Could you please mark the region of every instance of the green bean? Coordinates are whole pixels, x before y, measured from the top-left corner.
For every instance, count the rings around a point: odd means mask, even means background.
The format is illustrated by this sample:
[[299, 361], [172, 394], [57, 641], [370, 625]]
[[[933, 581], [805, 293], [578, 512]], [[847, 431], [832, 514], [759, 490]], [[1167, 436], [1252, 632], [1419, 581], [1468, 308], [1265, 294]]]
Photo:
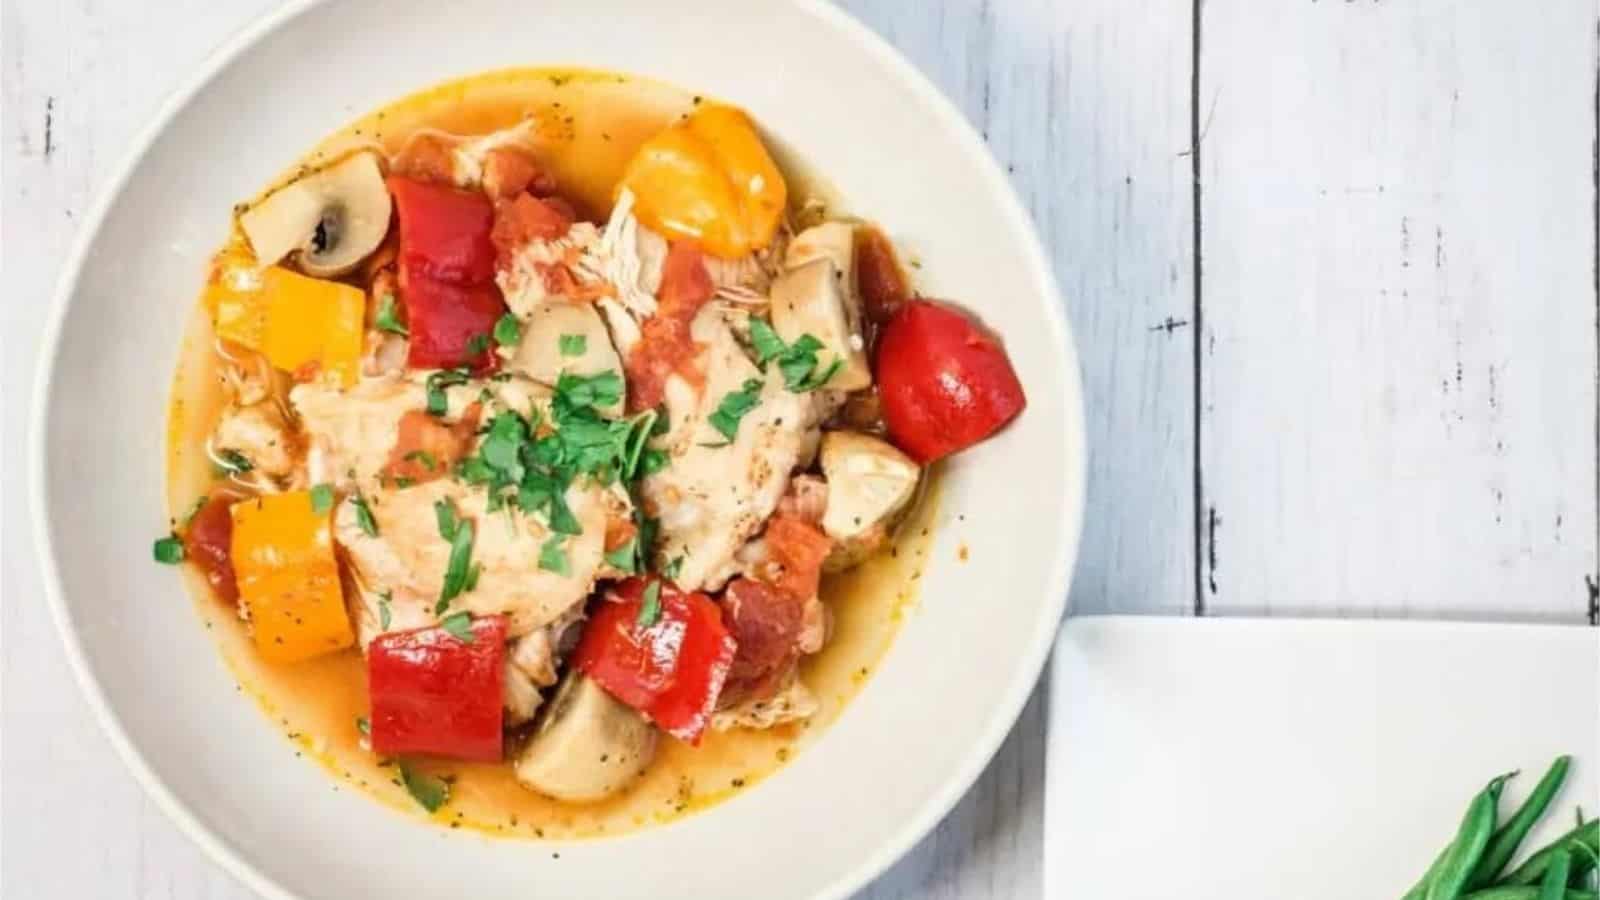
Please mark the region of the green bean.
[[1531, 856], [1509, 875], [1500, 880], [1500, 884], [1515, 885], [1530, 885], [1538, 883], [1551, 863], [1554, 855], [1563, 848], [1572, 849], [1567, 845], [1577, 842], [1592, 850], [1600, 849], [1600, 819], [1595, 819], [1571, 830]]
[[1505, 781], [1512, 777], [1514, 772], [1494, 779], [1473, 798], [1442, 864], [1432, 879], [1425, 894], [1426, 900], [1456, 900], [1474, 871], [1495, 828], [1497, 802]]
[[[1491, 887], [1487, 890], [1475, 890], [1470, 894], [1465, 895], [1460, 900], [1539, 900], [1539, 889], [1529, 884], [1515, 884], [1515, 886], [1505, 886]], [[1561, 900], [1600, 900], [1600, 895], [1595, 894], [1594, 890], [1575, 890], [1567, 889]]]
[[1553, 855], [1540, 886], [1538, 900], [1563, 900], [1567, 880], [1571, 866], [1571, 851], [1563, 847]]
[[1549, 804], [1562, 785], [1571, 762], [1570, 755], [1558, 756], [1526, 799], [1506, 823], [1495, 832], [1468, 884], [1468, 889], [1492, 884], [1515, 855], [1522, 841], [1547, 809]]
[[1428, 888], [1440, 870], [1448, 856], [1453, 842], [1444, 847], [1435, 858], [1433, 862], [1414, 886], [1404, 896], [1400, 900], [1424, 900]]

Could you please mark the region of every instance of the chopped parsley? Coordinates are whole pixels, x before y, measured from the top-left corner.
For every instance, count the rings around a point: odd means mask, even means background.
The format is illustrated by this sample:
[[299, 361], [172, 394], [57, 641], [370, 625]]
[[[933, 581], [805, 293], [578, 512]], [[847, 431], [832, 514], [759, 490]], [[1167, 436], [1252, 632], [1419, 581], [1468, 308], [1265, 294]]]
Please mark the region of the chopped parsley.
[[678, 577], [681, 571], [684, 561], [684, 557], [680, 555], [675, 557], [662, 567], [661, 574], [664, 578], [675, 581]]
[[254, 467], [250, 459], [235, 449], [221, 449], [217, 454], [219, 467], [227, 474], [240, 474], [250, 472]]
[[563, 576], [570, 576], [570, 565], [568, 556], [564, 548], [565, 537], [556, 533], [547, 539], [542, 546], [538, 562], [539, 568]]
[[182, 541], [174, 533], [155, 541], [153, 547], [153, 557], [158, 562], [170, 565], [180, 563], [186, 557]]
[[480, 355], [488, 349], [490, 340], [490, 335], [481, 333], [472, 336], [467, 342], [465, 346], [466, 355], [475, 357]]
[[188, 525], [208, 502], [208, 496], [203, 494], [193, 503], [190, 509], [185, 515], [182, 520], [184, 525]]
[[507, 312], [498, 319], [493, 330], [493, 337], [496, 344], [505, 347], [511, 347], [519, 344], [522, 336], [520, 320], [513, 313]]
[[743, 384], [740, 390], [726, 394], [722, 399], [716, 411], [708, 417], [708, 423], [731, 442], [736, 436], [740, 420], [759, 404], [759, 396], [763, 383], [760, 379], [748, 379]]
[[450, 791], [449, 784], [443, 779], [414, 769], [402, 759], [399, 764], [399, 770], [402, 782], [410, 795], [430, 814], [436, 812], [448, 802]]
[[587, 337], [582, 334], [561, 334], [558, 340], [559, 351], [562, 356], [569, 357], [583, 356], [587, 349]]
[[626, 543], [605, 554], [604, 558], [607, 563], [622, 572], [628, 574], [638, 574], [638, 543], [637, 536], [629, 538]]
[[432, 472], [436, 471], [438, 467], [437, 459], [427, 450], [418, 449], [405, 454], [403, 458], [406, 461], [415, 461], [424, 467], [427, 471]]
[[364, 497], [358, 493], [350, 497], [350, 502], [355, 511], [357, 523], [364, 533], [371, 537], [377, 537], [379, 533], [376, 521]]
[[326, 483], [322, 483], [310, 488], [310, 503], [313, 514], [320, 515], [326, 513], [332, 508], [334, 501], [334, 492], [332, 487]]
[[359, 716], [355, 718], [355, 726], [359, 733], [365, 736], [370, 736], [371, 731], [369, 719]]
[[392, 593], [386, 590], [380, 596], [378, 605], [380, 630], [387, 631], [390, 626], [392, 618], [391, 606], [392, 600]]
[[452, 503], [442, 499], [435, 504], [436, 518], [440, 535], [450, 543], [450, 552], [438, 602], [435, 607], [435, 613], [442, 613], [455, 598], [468, 588], [468, 580], [473, 569], [471, 558], [474, 535], [473, 521], [460, 519]]
[[398, 317], [394, 294], [386, 292], [381, 298], [375, 315], [374, 324], [377, 329], [409, 338], [409, 333], [405, 324]]
[[465, 643], [473, 643], [475, 638], [472, 630], [471, 617], [469, 612], [462, 610], [443, 617], [440, 621], [440, 627], [457, 639]]
[[643, 629], [651, 627], [660, 619], [661, 611], [660, 598], [661, 582], [652, 578], [646, 586], [641, 596], [641, 603], [636, 622], [638, 628]]
[[445, 388], [468, 383], [470, 373], [464, 369], [447, 369], [435, 372], [427, 377], [425, 382], [427, 409], [428, 413], [435, 416], [444, 416], [448, 410], [448, 396]]
[[752, 316], [750, 320], [751, 345], [756, 352], [758, 366], [764, 371], [768, 364], [775, 361], [784, 377], [786, 388], [795, 393], [809, 392], [825, 385], [843, 366], [843, 359], [836, 358], [826, 367], [821, 366], [817, 352], [825, 347], [822, 342], [810, 334], [803, 334], [792, 344], [786, 344], [767, 321]]

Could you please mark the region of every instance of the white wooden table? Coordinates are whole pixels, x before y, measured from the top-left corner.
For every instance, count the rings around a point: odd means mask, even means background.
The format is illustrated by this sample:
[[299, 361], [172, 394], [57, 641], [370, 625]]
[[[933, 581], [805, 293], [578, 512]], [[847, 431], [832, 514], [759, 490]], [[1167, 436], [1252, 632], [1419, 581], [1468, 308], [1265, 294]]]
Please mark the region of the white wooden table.
[[[1052, 250], [1083, 356], [1093, 456], [1085, 536], [1072, 599], [1077, 612], [1432, 616], [1591, 622], [1597, 618], [1597, 308], [1597, 0], [1457, 0], [1252, 2], [1248, 0], [850, 0], [845, 5], [899, 47], [963, 108], [1007, 167]], [[45, 300], [78, 219], [157, 102], [221, 39], [272, 4], [271, 0], [4, 0], [4, 488], [3, 710], [4, 895], [22, 897], [241, 898], [246, 894], [183, 839], [121, 770], [72, 683], [40, 596], [25, 508], [23, 430]], [[865, 893], [866, 897], [1006, 898], [1039, 896], [1044, 713], [1037, 695], [987, 773], [939, 829]]]

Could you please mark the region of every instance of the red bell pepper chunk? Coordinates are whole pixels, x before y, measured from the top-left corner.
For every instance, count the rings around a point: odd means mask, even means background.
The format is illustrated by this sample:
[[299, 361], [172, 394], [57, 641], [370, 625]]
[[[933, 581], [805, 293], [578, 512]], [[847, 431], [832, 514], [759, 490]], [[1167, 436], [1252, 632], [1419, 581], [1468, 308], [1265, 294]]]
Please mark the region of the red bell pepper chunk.
[[893, 444], [924, 464], [969, 447], [993, 434], [1021, 412], [1026, 404], [1024, 392], [1007, 356], [996, 340], [963, 314], [945, 306], [924, 300], [910, 300], [900, 305], [879, 338], [875, 366], [884, 420]]
[[466, 367], [478, 374], [485, 374], [497, 368], [498, 357], [493, 354], [491, 337], [495, 325], [506, 309], [499, 290], [493, 283], [465, 286], [444, 282], [419, 273], [408, 264], [402, 263], [400, 287], [406, 310], [409, 339], [407, 366], [422, 369]]
[[399, 259], [403, 267], [446, 283], [470, 285], [492, 282], [494, 275], [495, 249], [490, 237], [494, 219], [494, 208], [488, 197], [481, 193], [393, 175], [386, 181], [394, 198], [400, 227]]
[[502, 717], [504, 665], [507, 622], [502, 615], [474, 619], [471, 624], [472, 641], [466, 641], [439, 627], [383, 634], [374, 639], [368, 650], [368, 674], [370, 709], [370, 740], [374, 751], [382, 755], [425, 754], [477, 761], [499, 761], [502, 757]]
[[659, 583], [659, 614], [654, 621], [641, 627], [639, 620], [648, 581], [635, 577], [616, 586], [593, 614], [574, 653], [573, 664], [618, 700], [635, 708], [668, 733], [692, 744], [698, 744], [711, 719], [737, 647], [724, 622], [718, 605], [703, 593], [683, 593], [665, 581]]

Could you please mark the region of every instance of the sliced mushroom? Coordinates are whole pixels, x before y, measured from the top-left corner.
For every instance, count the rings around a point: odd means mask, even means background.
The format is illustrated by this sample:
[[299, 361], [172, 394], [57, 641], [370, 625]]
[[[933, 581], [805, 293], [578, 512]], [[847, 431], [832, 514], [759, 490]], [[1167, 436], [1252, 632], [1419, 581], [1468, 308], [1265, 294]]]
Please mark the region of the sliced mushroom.
[[376, 154], [363, 150], [334, 165], [305, 176], [276, 191], [241, 215], [240, 223], [260, 265], [273, 265], [298, 249], [299, 268], [313, 277], [334, 277], [352, 270], [381, 244], [388, 230], [393, 205]]
[[837, 571], [857, 564], [882, 546], [909, 506], [917, 487], [920, 469], [913, 460], [890, 444], [878, 438], [855, 432], [835, 431], [823, 435], [820, 452], [820, 464], [828, 485], [827, 505], [821, 520], [823, 531], [836, 542], [825, 565], [831, 571]]
[[[557, 298], [549, 298], [537, 304], [524, 324], [522, 337], [511, 358], [509, 367], [542, 384], [554, 385], [562, 372], [585, 376], [591, 376], [610, 371], [623, 375], [622, 362], [612, 342], [606, 326], [593, 304]], [[621, 412], [622, 404], [620, 400], [613, 408], [605, 411]]]
[[825, 385], [829, 389], [848, 392], [863, 389], [871, 385], [872, 379], [865, 351], [865, 343], [858, 327], [852, 327], [852, 316], [848, 313], [850, 298], [846, 291], [841, 271], [830, 258], [820, 257], [788, 271], [773, 283], [771, 291], [771, 315], [774, 329], [785, 342], [792, 344], [808, 333], [823, 344], [824, 351], [819, 353], [819, 365], [831, 366], [835, 358], [844, 364]]
[[616, 793], [645, 770], [654, 757], [657, 741], [657, 729], [637, 712], [609, 695], [597, 684], [575, 671], [569, 671], [555, 692], [534, 734], [515, 761], [515, 775], [524, 785], [540, 793], [568, 802], [592, 802]]
[[[830, 259], [838, 269], [846, 292], [852, 299], [855, 295], [854, 248], [854, 225], [843, 222], [825, 222], [802, 231], [790, 243], [785, 251], [784, 263], [787, 268], [797, 268], [819, 258]], [[859, 302], [855, 306], [859, 310]]]

